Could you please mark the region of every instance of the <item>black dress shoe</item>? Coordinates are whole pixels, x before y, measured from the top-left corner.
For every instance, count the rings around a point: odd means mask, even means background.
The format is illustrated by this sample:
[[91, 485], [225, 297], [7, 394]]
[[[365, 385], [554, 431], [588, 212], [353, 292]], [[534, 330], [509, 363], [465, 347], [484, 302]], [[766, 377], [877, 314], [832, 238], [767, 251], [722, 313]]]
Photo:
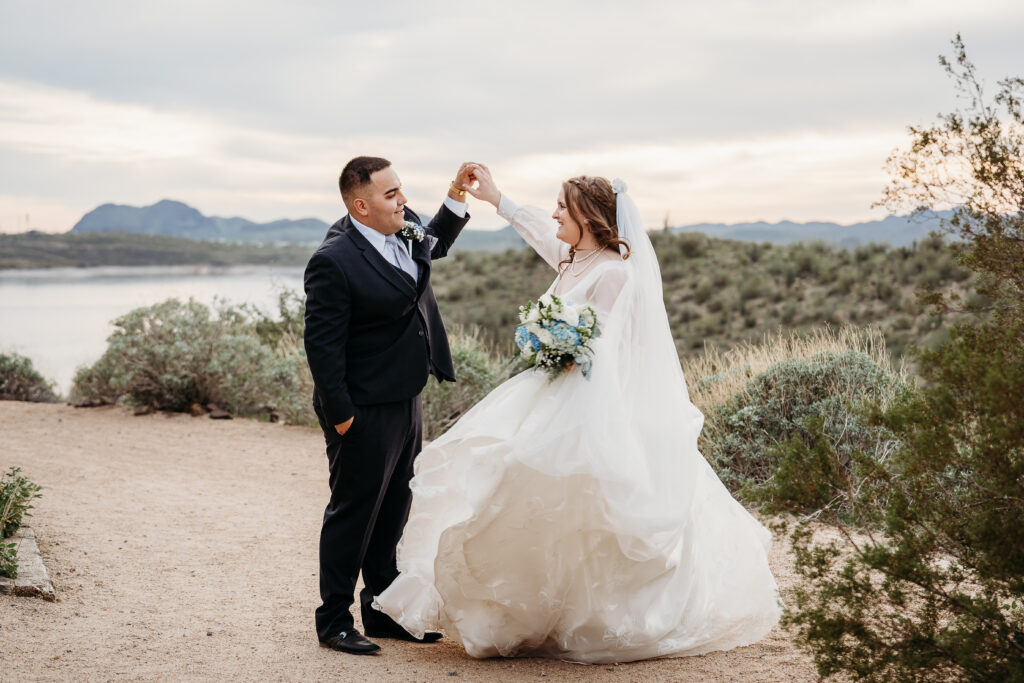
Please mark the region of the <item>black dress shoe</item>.
[[340, 651], [352, 654], [371, 654], [380, 650], [380, 647], [367, 639], [354, 629], [350, 631], [343, 631], [336, 635], [320, 641], [321, 646], [328, 647]]
[[418, 643], [432, 643], [436, 642], [442, 638], [442, 633], [434, 631], [426, 631], [423, 638], [418, 638], [397, 625], [395, 626], [386, 626], [373, 628], [369, 627], [365, 627], [367, 635], [377, 638], [388, 638], [401, 640]]

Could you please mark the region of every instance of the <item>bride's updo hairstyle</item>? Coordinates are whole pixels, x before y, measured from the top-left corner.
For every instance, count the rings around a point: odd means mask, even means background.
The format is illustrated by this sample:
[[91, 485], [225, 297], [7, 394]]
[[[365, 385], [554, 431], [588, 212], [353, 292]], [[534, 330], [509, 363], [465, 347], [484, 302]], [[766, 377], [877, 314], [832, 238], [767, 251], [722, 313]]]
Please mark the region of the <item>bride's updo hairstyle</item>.
[[[574, 221], [580, 226], [581, 230], [588, 229], [594, 237], [600, 248], [625, 248], [622, 258], [626, 259], [631, 255], [629, 243], [619, 237], [616, 215], [616, 195], [609, 180], [603, 177], [587, 176], [577, 176], [564, 181], [562, 187], [568, 212]], [[570, 245], [569, 257], [560, 263], [560, 267], [571, 263], [576, 253], [576, 245]]]

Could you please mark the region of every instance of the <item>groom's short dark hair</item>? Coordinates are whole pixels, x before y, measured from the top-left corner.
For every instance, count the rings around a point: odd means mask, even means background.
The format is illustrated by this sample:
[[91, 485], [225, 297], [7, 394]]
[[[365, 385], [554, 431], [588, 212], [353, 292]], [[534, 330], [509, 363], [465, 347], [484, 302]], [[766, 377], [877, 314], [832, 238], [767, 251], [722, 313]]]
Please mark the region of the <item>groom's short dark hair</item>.
[[346, 206], [353, 198], [354, 192], [369, 183], [372, 174], [391, 166], [391, 162], [384, 158], [365, 156], [360, 156], [352, 159], [344, 167], [339, 178], [339, 188]]

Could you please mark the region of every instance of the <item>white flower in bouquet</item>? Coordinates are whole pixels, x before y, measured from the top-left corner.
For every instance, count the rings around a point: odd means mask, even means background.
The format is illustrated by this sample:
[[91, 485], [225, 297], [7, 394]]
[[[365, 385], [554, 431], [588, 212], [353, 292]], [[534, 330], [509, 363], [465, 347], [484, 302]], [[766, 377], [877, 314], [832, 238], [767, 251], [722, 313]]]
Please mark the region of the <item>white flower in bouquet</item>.
[[600, 335], [596, 314], [592, 307], [575, 305], [550, 294], [545, 294], [536, 302], [529, 302], [520, 308], [520, 326], [516, 329], [515, 340], [528, 367], [544, 369], [552, 379], [560, 375], [575, 364], [588, 379], [592, 368], [593, 340]]

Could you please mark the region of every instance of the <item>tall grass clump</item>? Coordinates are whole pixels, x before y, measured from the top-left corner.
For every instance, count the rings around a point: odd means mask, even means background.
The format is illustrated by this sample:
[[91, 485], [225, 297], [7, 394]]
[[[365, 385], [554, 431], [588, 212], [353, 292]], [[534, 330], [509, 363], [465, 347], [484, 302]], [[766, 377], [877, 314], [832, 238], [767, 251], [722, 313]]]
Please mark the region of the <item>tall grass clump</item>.
[[22, 475], [20, 468], [12, 466], [0, 481], [0, 576], [17, 579], [17, 568], [16, 547], [14, 543], [3, 543], [2, 540], [11, 536], [19, 529], [25, 517], [31, 515], [32, 501], [40, 496], [41, 487]]
[[38, 402], [56, 402], [60, 400], [54, 389], [54, 383], [45, 379], [35, 368], [30, 358], [15, 353], [0, 354], [0, 400], [8, 400]]
[[[855, 453], [872, 452], [882, 459], [892, 447], [892, 437], [886, 430], [868, 424], [864, 409], [867, 404], [888, 405], [908, 385], [904, 369], [892, 366], [879, 330], [842, 328], [837, 331], [825, 329], [806, 336], [768, 336], [762, 345], [746, 344], [725, 352], [711, 349], [685, 369], [692, 382], [691, 398], [706, 415], [700, 446], [725, 484], [745, 499], [810, 512], [829, 506], [844, 507], [860, 484]], [[828, 444], [830, 457], [822, 457], [820, 447]], [[805, 450], [793, 448], [799, 442]]]
[[289, 334], [268, 332], [266, 317], [250, 308], [220, 304], [215, 310], [193, 300], [186, 302], [172, 299], [154, 305], [136, 309], [114, 321], [115, 330], [108, 340], [108, 349], [94, 365], [80, 369], [74, 378], [72, 400], [111, 403], [121, 402], [172, 411], [187, 411], [192, 404], [205, 405], [211, 403], [238, 416], [254, 416], [274, 410], [283, 413], [289, 422], [310, 423], [308, 371], [301, 348]]

